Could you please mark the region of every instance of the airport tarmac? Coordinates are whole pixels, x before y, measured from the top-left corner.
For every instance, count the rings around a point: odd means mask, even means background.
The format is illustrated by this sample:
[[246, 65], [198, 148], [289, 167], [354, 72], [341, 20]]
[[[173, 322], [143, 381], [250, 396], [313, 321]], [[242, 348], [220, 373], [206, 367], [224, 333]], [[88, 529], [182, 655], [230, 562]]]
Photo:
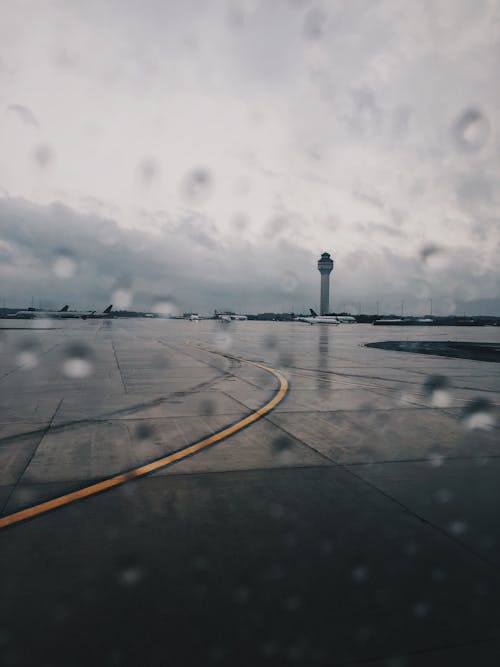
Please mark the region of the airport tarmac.
[[500, 665], [500, 367], [495, 363], [369, 348], [364, 343], [397, 340], [500, 342], [499, 328], [375, 327], [370, 325], [310, 326], [299, 323], [111, 319], [55, 322], [0, 320], [0, 583], [0, 657], [4, 665], [310, 665], [362, 665], [392, 667]]

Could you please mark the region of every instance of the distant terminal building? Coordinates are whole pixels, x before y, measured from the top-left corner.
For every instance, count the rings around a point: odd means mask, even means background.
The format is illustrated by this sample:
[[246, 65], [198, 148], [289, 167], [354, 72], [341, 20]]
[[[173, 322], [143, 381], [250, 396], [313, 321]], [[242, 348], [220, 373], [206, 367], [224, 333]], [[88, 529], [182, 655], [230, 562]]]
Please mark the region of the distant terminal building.
[[329, 313], [330, 309], [330, 299], [329, 295], [330, 279], [330, 275], [333, 269], [334, 262], [331, 256], [328, 252], [323, 252], [317, 264], [318, 269], [321, 275], [320, 306], [320, 314], [325, 315]]

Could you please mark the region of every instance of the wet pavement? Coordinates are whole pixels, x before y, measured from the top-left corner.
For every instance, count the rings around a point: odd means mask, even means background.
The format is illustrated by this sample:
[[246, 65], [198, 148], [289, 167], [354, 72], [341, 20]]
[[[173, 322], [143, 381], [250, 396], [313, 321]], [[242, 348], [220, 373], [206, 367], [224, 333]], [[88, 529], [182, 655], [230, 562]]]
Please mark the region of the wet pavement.
[[261, 362], [281, 372], [290, 383], [287, 396], [272, 412], [214, 445], [144, 477], [0, 530], [0, 650], [5, 665], [256, 665], [489, 665], [500, 664], [500, 524], [499, 445], [500, 377], [497, 364], [364, 347], [370, 341], [410, 340], [500, 343], [498, 328], [400, 328], [347, 325], [329, 328], [290, 323], [141, 320], [114, 320], [55, 323], [0, 321], [0, 504], [4, 517], [164, 457], [244, 419], [272, 399], [279, 383], [269, 372], [225, 355]]

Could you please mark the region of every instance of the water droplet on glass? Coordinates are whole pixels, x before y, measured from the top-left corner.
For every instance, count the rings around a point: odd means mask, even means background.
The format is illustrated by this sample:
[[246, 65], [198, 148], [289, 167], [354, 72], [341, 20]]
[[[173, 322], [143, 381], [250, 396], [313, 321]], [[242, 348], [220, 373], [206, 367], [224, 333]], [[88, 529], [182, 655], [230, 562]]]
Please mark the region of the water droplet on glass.
[[36, 354], [32, 351], [28, 350], [23, 351], [19, 352], [16, 359], [18, 364], [23, 367], [24, 370], [29, 370], [37, 366], [38, 362], [38, 358]]
[[493, 412], [493, 405], [488, 399], [480, 398], [475, 398], [465, 406], [462, 415], [462, 420], [465, 427], [471, 430], [479, 429], [480, 430], [491, 430], [495, 424], [495, 418]]
[[368, 569], [363, 565], [359, 565], [353, 569], [351, 573], [352, 579], [355, 583], [362, 583], [368, 579]]
[[444, 408], [449, 406], [451, 402], [451, 398], [449, 392], [449, 388], [450, 384], [448, 379], [444, 376], [438, 375], [432, 375], [427, 378], [424, 384], [424, 394], [434, 407]]
[[49, 145], [45, 144], [39, 144], [35, 149], [33, 154], [34, 158], [37, 163], [41, 168], [45, 168], [54, 158], [54, 153], [52, 149]]
[[214, 401], [210, 399], [204, 399], [199, 402], [198, 412], [200, 415], [207, 416], [211, 416], [215, 413], [215, 409], [216, 405]]
[[169, 296], [157, 298], [153, 305], [152, 312], [162, 317], [173, 317], [179, 314], [180, 310], [177, 301], [173, 298]]
[[444, 459], [444, 455], [440, 452], [438, 451], [434, 451], [429, 453], [428, 460], [430, 465], [435, 468], [440, 467], [443, 465]]
[[453, 134], [458, 148], [464, 152], [471, 153], [479, 151], [488, 140], [490, 132], [490, 125], [488, 120], [481, 110], [477, 108], [469, 108], [458, 117], [453, 126]]
[[18, 364], [23, 367], [23, 370], [29, 370], [38, 365], [38, 356], [40, 349], [40, 343], [35, 339], [27, 338], [20, 341], [17, 346], [19, 351], [16, 356], [17, 365]]
[[133, 587], [139, 584], [142, 580], [144, 576], [143, 570], [139, 565], [135, 558], [130, 556], [123, 556], [119, 558], [117, 566], [117, 578], [120, 584], [127, 587]]
[[214, 341], [216, 348], [221, 350], [226, 351], [230, 349], [233, 341], [232, 336], [227, 330], [217, 332], [215, 336]]
[[131, 290], [123, 288], [119, 288], [114, 291], [112, 295], [112, 299], [114, 306], [115, 310], [125, 310], [129, 308], [132, 304], [133, 296]]
[[68, 345], [65, 349], [65, 359], [63, 362], [63, 372], [67, 377], [75, 379], [87, 377], [92, 373], [93, 367], [93, 354], [91, 349], [83, 343], [74, 342]]
[[327, 18], [326, 14], [320, 9], [316, 8], [311, 8], [305, 15], [303, 25], [303, 30], [304, 38], [311, 41], [320, 40], [323, 36], [324, 32], [324, 28]]
[[413, 606], [413, 614], [419, 618], [422, 618], [428, 615], [430, 608], [429, 604], [425, 602], [419, 602], [414, 605]]
[[59, 249], [54, 252], [56, 252], [56, 256], [52, 264], [52, 270], [56, 277], [63, 279], [71, 278], [75, 274], [76, 268], [76, 261], [74, 253], [67, 249]]
[[296, 595], [293, 595], [286, 598], [283, 602], [283, 606], [286, 611], [293, 612], [297, 611], [301, 605], [300, 597]]
[[200, 572], [208, 570], [208, 561], [202, 555], [198, 555], [193, 559], [192, 563], [193, 569], [194, 569]]
[[283, 517], [285, 513], [285, 509], [284, 508], [280, 503], [272, 502], [269, 506], [269, 514], [272, 518], [279, 519]]
[[183, 191], [185, 198], [194, 204], [202, 204], [206, 202], [212, 193], [213, 187], [213, 180], [210, 171], [204, 167], [197, 167], [190, 172], [186, 177], [183, 184]]
[[250, 590], [246, 587], [240, 586], [235, 589], [234, 596], [235, 601], [239, 604], [246, 604], [250, 597]]
[[437, 490], [435, 495], [436, 501], [440, 504], [445, 504], [449, 502], [453, 497], [453, 496], [452, 492], [445, 488], [444, 488]]
[[135, 437], [140, 440], [150, 439], [154, 433], [154, 427], [149, 423], [144, 421], [136, 425], [135, 432]]
[[160, 167], [158, 160], [152, 157], [145, 157], [141, 162], [138, 168], [141, 179], [145, 185], [150, 185], [155, 179], [159, 173]]
[[279, 281], [282, 288], [284, 292], [290, 293], [295, 291], [299, 284], [299, 280], [295, 273], [291, 271], [284, 271], [280, 276]]
[[467, 532], [468, 528], [467, 523], [460, 520], [456, 520], [448, 524], [448, 530], [453, 536], [458, 537], [463, 536]]
[[274, 456], [278, 459], [281, 464], [286, 464], [292, 461], [293, 457], [292, 448], [292, 439], [285, 435], [278, 435], [272, 442], [272, 452]]

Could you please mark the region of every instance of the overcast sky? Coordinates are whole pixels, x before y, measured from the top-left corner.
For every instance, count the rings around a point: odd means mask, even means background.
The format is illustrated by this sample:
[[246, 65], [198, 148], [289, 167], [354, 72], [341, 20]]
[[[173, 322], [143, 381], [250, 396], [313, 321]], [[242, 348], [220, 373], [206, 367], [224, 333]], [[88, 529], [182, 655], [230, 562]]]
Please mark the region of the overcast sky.
[[500, 312], [500, 130], [500, 0], [353, 0], [314, 2], [303, 0], [140, 0], [0, 0], [0, 298], [13, 306], [29, 306], [32, 296], [44, 305], [101, 308], [112, 302], [139, 309], [151, 309], [156, 301], [172, 301], [182, 310], [209, 312], [215, 308], [251, 312], [298, 309], [319, 304], [318, 256], [325, 250], [333, 253], [332, 309], [358, 311], [399, 312], [403, 298], [408, 312], [427, 313], [432, 299], [434, 312]]

